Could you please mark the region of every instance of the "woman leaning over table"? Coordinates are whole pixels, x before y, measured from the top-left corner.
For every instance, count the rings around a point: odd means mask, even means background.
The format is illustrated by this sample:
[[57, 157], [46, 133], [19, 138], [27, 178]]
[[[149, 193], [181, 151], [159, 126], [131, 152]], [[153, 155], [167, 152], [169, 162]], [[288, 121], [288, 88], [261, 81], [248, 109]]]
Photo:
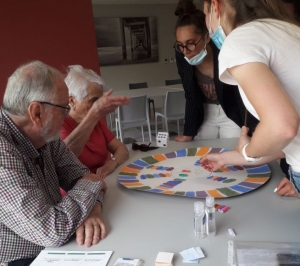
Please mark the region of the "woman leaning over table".
[[210, 34], [211, 39], [222, 46], [219, 57], [219, 74], [222, 81], [229, 84], [238, 85], [243, 101], [249, 112], [260, 120], [251, 140], [246, 136], [247, 128], [243, 128], [236, 150], [218, 155], [214, 154], [203, 157], [201, 161], [204, 168], [214, 170], [225, 164], [239, 163], [244, 164], [261, 164], [285, 156], [290, 168], [290, 180], [284, 177], [277, 186], [277, 194], [285, 196], [299, 197], [300, 185], [300, 133], [299, 129], [300, 95], [299, 91], [300, 85], [299, 73], [300, 65], [300, 28], [297, 24], [285, 11], [281, 0], [213, 0], [203, 2], [206, 15], [206, 21]]
[[[116, 138], [101, 119], [104, 116], [108, 113], [114, 111], [117, 106], [129, 103], [129, 98], [122, 96], [111, 96], [112, 90], [103, 94], [103, 88], [104, 82], [95, 72], [78, 65], [68, 67], [68, 73], [65, 79], [66, 84], [69, 90], [69, 104], [71, 108], [70, 114], [65, 120], [61, 130], [61, 137], [69, 148], [72, 151], [77, 155], [80, 161], [89, 168], [91, 172], [98, 174], [104, 178], [116, 169], [117, 166], [125, 161], [128, 157], [128, 151], [125, 145]], [[112, 157], [108, 155], [112, 153]]]
[[[175, 140], [180, 141], [192, 141], [194, 137], [198, 139], [230, 138], [239, 137], [241, 131], [240, 128], [244, 125], [245, 119], [245, 108], [242, 101], [236, 86], [231, 86], [220, 82], [218, 75], [218, 58], [219, 50], [210, 39], [205, 21], [205, 14], [196, 7], [192, 0], [180, 0], [176, 9], [175, 14], [178, 18], [175, 28], [176, 41], [174, 45], [178, 71], [182, 81], [186, 100], [184, 134], [176, 137]], [[247, 123], [253, 131], [258, 121], [249, 114]]]

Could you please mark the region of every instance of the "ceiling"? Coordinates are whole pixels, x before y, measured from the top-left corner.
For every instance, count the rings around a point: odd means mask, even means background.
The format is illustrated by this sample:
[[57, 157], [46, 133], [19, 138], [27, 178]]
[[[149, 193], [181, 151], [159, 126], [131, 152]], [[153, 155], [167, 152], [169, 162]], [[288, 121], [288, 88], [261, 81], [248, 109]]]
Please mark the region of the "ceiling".
[[154, 5], [161, 4], [178, 4], [178, 0], [92, 0], [92, 4], [109, 5], [113, 5], [134, 4], [152, 4], [150, 5], [156, 4]]

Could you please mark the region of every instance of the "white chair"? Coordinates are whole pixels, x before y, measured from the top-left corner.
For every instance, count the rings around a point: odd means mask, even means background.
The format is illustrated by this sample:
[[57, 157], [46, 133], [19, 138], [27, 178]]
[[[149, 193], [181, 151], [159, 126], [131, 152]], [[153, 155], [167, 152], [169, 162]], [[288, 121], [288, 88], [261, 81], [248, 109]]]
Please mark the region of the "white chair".
[[185, 101], [184, 90], [180, 91], [171, 91], [167, 92], [163, 109], [163, 113], [156, 112], [155, 115], [155, 122], [156, 136], [157, 134], [157, 119], [159, 115], [164, 121], [165, 126], [167, 133], [168, 131], [168, 120], [177, 120], [177, 129], [178, 135], [180, 134], [179, 127], [179, 120], [184, 118], [185, 116]]
[[[135, 89], [139, 89], [148, 88], [148, 86], [147, 82], [142, 82], [140, 83], [129, 83], [129, 89], [131, 90]], [[153, 113], [155, 117], [155, 109], [154, 100], [150, 98], [148, 98], [149, 110], [149, 117], [151, 118], [150, 106], [152, 103]]]
[[123, 128], [130, 128], [140, 126], [141, 128], [143, 141], [144, 143], [144, 134], [143, 125], [147, 124], [149, 132], [149, 140], [151, 143], [151, 132], [149, 115], [148, 106], [148, 100], [147, 95], [143, 95], [145, 96], [131, 97], [129, 105], [119, 106], [117, 110], [117, 118], [115, 118], [116, 128], [116, 134], [118, 139], [120, 133], [120, 139], [123, 143]]

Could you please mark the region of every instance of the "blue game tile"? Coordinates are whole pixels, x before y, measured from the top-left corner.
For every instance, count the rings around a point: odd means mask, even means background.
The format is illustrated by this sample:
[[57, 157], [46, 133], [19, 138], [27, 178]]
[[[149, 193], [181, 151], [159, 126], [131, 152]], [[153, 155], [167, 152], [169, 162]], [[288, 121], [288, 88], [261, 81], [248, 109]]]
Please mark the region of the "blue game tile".
[[179, 150], [175, 151], [177, 152], [177, 157], [186, 157], [187, 155], [187, 150], [185, 149], [181, 149], [183, 150]]
[[237, 191], [245, 193], [250, 191], [254, 189], [253, 188], [249, 188], [237, 185], [233, 186], [230, 187], [230, 188]]
[[195, 192], [193, 191], [188, 191], [184, 194], [188, 197], [195, 197]]
[[246, 169], [246, 170], [248, 174], [261, 173], [259, 174], [263, 173], [270, 172], [270, 167], [269, 169], [268, 165], [264, 165], [259, 167], [254, 168], [254, 167], [251, 169]]
[[141, 160], [136, 160], [138, 161], [134, 161], [133, 164], [144, 167], [148, 166], [149, 164]]

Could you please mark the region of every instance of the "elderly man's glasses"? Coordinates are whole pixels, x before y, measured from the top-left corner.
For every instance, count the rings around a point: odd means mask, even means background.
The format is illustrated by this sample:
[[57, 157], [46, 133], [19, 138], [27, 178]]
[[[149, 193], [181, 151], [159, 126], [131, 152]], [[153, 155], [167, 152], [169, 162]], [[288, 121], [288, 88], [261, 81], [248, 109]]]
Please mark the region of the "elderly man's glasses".
[[67, 117], [68, 116], [71, 109], [71, 107], [69, 105], [65, 106], [63, 106], [55, 104], [48, 102], [43, 101], [39, 101], [39, 103], [44, 104], [46, 104], [57, 107], [64, 109], [64, 117]]
[[186, 49], [191, 52], [194, 52], [196, 49], [197, 44], [199, 43], [202, 38], [200, 38], [198, 42], [194, 43], [189, 43], [185, 45], [183, 45], [179, 43], [175, 42], [174, 46], [173, 47], [174, 49], [180, 53], [183, 53], [184, 51], [184, 49]]
[[135, 142], [133, 143], [132, 144], [132, 150], [139, 150], [143, 152], [147, 152], [147, 151], [156, 149], [159, 147], [150, 147], [151, 143], [147, 144], [149, 145], [144, 144], [140, 144], [140, 145]]

